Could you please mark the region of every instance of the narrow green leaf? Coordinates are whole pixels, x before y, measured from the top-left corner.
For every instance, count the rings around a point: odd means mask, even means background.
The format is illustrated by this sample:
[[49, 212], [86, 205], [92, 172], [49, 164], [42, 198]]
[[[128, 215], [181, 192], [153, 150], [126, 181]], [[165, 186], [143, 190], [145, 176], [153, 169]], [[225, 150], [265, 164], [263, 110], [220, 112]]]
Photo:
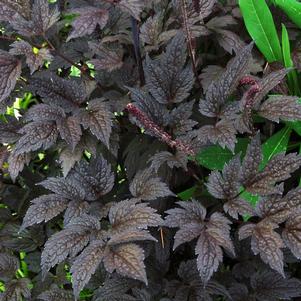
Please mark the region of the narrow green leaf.
[[250, 35], [255, 42], [257, 46], [266, 58], [268, 62], [278, 61], [282, 61], [282, 55], [280, 43], [279, 39], [272, 15], [268, 6], [264, 0], [239, 0], [239, 4], [243, 17], [246, 27]]
[[[283, 59], [285, 67], [289, 68], [293, 67], [293, 61], [291, 57], [290, 43], [288, 33], [286, 28], [284, 24], [282, 24], [282, 45]], [[298, 75], [296, 71], [297, 70], [293, 70], [288, 73], [287, 78], [288, 76], [288, 82], [290, 93], [293, 95], [300, 95], [300, 90], [299, 88]]]
[[295, 0], [273, 0], [274, 4], [283, 10], [286, 14], [297, 26], [301, 28], [301, 4], [299, 1]]
[[263, 169], [268, 162], [270, 161], [273, 156], [279, 153], [286, 151], [288, 144], [291, 132], [291, 128], [288, 126], [286, 126], [271, 137], [262, 145], [263, 159], [260, 166], [260, 169]]
[[[214, 146], [210, 146], [201, 150], [197, 156], [196, 157], [197, 162], [201, 165], [211, 170], [222, 170], [225, 164], [226, 163], [230, 161], [233, 157], [234, 155], [231, 151], [227, 149], [223, 149], [222, 147], [215, 145]], [[245, 138], [239, 138], [237, 143], [235, 149], [234, 153], [236, 154], [240, 152], [241, 152], [243, 157], [245, 154], [249, 140]]]

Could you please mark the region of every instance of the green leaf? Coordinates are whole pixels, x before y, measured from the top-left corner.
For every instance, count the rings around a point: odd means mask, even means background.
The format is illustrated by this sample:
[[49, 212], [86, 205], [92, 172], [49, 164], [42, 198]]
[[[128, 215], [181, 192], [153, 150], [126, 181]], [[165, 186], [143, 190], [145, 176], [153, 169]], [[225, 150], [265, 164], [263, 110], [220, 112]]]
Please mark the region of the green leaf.
[[195, 192], [197, 188], [197, 186], [194, 186], [184, 191], [177, 194], [177, 197], [184, 201], [191, 199], [194, 195]]
[[[225, 164], [226, 163], [230, 161], [233, 157], [234, 155], [231, 151], [227, 149], [223, 149], [223, 148], [217, 145], [213, 145], [215, 146], [210, 146], [205, 148], [199, 152], [199, 153], [196, 157], [197, 162], [201, 165], [211, 170], [222, 170]], [[234, 153], [236, 154], [240, 152], [242, 152], [243, 157], [245, 153], [249, 142], [249, 139], [243, 138], [239, 138], [237, 144], [236, 144]]]
[[286, 126], [271, 137], [262, 145], [263, 159], [260, 166], [260, 169], [263, 169], [268, 162], [270, 161], [273, 156], [279, 153], [286, 151], [288, 144], [291, 132], [291, 128], [288, 126]]
[[268, 62], [278, 61], [282, 62], [282, 55], [280, 43], [277, 32], [272, 15], [268, 6], [264, 0], [239, 0], [239, 4], [243, 17], [246, 27], [250, 35], [255, 42], [257, 46], [266, 58]]
[[301, 28], [301, 4], [299, 1], [293, 0], [273, 0], [274, 4], [283, 10], [286, 14], [297, 26]]
[[291, 125], [292, 129], [300, 136], [301, 136], [301, 123], [300, 121], [297, 121], [293, 122], [286, 122]]
[[[288, 68], [294, 67], [293, 66], [293, 61], [291, 57], [290, 44], [288, 33], [286, 28], [284, 24], [282, 24], [282, 47], [284, 66]], [[300, 92], [298, 80], [298, 75], [296, 71], [297, 70], [293, 70], [287, 75], [288, 79], [288, 83], [290, 92], [293, 95], [300, 95]]]

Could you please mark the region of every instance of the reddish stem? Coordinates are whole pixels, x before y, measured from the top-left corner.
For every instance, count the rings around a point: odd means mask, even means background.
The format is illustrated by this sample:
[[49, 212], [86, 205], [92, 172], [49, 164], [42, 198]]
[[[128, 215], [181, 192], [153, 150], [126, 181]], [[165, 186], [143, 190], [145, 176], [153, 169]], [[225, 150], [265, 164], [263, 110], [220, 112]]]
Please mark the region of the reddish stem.
[[131, 103], [129, 103], [126, 107], [126, 108], [131, 114], [137, 118], [146, 129], [150, 131], [157, 137], [162, 141], [168, 145], [173, 148], [175, 148], [189, 155], [195, 156], [196, 155], [194, 151], [190, 146], [185, 144], [181, 141], [177, 140], [173, 140], [172, 136], [165, 131], [147, 116], [146, 114], [136, 107]]

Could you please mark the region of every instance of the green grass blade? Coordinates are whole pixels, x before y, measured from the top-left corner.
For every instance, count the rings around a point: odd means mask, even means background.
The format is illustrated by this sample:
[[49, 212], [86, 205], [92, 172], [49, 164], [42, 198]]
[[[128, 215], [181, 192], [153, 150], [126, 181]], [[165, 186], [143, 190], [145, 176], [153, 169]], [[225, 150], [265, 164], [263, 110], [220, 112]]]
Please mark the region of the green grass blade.
[[[288, 33], [286, 28], [284, 24], [282, 24], [282, 45], [283, 59], [285, 67], [289, 68], [293, 67], [293, 62], [291, 57], [290, 44]], [[296, 71], [297, 70], [293, 70], [286, 76], [288, 77], [288, 81], [289, 89], [291, 94], [300, 96], [300, 91], [299, 86], [298, 75]]]
[[268, 62], [278, 61], [282, 61], [282, 53], [279, 39], [272, 15], [268, 6], [264, 0], [239, 0], [239, 4], [243, 17], [247, 30], [259, 49], [264, 55]]
[[299, 1], [295, 0], [273, 0], [274, 4], [283, 10], [286, 14], [297, 26], [301, 28], [301, 4]]
[[268, 139], [262, 146], [263, 159], [260, 166], [260, 169], [263, 169], [268, 162], [270, 161], [273, 156], [279, 153], [286, 151], [288, 144], [291, 132], [291, 128], [288, 126], [286, 126]]

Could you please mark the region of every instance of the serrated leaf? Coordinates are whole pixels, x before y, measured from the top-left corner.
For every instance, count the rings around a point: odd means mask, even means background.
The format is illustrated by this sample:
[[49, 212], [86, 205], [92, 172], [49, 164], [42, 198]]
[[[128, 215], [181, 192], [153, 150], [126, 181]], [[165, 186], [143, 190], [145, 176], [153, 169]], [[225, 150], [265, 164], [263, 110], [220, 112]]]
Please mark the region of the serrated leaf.
[[36, 35], [43, 36], [59, 19], [60, 14], [57, 7], [50, 9], [48, 0], [34, 0], [31, 13], [31, 19], [27, 20], [17, 15], [14, 15], [11, 21], [11, 23], [15, 30], [19, 32], [19, 34], [30, 37]]
[[51, 236], [45, 244], [45, 246], [41, 256], [41, 260], [42, 272], [45, 277], [50, 268], [63, 261], [69, 256], [74, 257], [87, 245], [90, 239], [92, 234], [96, 231], [100, 229], [100, 225], [97, 219], [91, 216], [86, 215], [74, 219], [65, 229], [58, 232]]
[[30, 280], [26, 278], [19, 278], [21, 279], [16, 279], [12, 280], [6, 284], [6, 288], [4, 292], [0, 294], [0, 300], [3, 301], [18, 301], [22, 300], [22, 296], [24, 296], [24, 298], [30, 298], [31, 294], [29, 287], [30, 283]]
[[125, 244], [121, 245], [111, 248], [107, 248], [103, 259], [104, 265], [107, 271], [111, 273], [115, 271], [119, 274], [123, 276], [132, 278], [144, 282], [147, 286], [147, 280], [144, 262], [144, 250], [136, 244]]
[[286, 221], [285, 228], [282, 233], [282, 237], [284, 241], [288, 248], [289, 248], [296, 258], [300, 259], [301, 257], [301, 217], [299, 212], [297, 211], [291, 218]]
[[40, 299], [46, 301], [73, 301], [74, 299], [74, 297], [71, 291], [64, 289], [56, 288], [52, 288], [52, 289], [45, 291], [39, 295], [38, 294], [38, 299]]
[[199, 203], [195, 201], [190, 202], [177, 202], [183, 208], [177, 208], [168, 210], [165, 225], [171, 227], [177, 227], [181, 228], [176, 233], [174, 247], [175, 248], [181, 244], [198, 237], [195, 252], [198, 256], [197, 261], [197, 265], [201, 278], [204, 283], [208, 282], [212, 275], [217, 269], [223, 257], [221, 247], [223, 247], [233, 254], [234, 254], [234, 248], [230, 236], [230, 221], [220, 213], [214, 213], [210, 218], [206, 219], [206, 209]]
[[71, 13], [75, 14], [79, 14], [72, 23], [73, 29], [67, 39], [68, 42], [71, 39], [80, 37], [92, 34], [96, 28], [98, 24], [102, 30], [108, 22], [109, 15], [107, 10], [94, 7], [90, 6], [85, 7], [79, 8], [71, 10]]
[[246, 190], [254, 194], [258, 193], [262, 195], [265, 195], [273, 193], [278, 193], [279, 189], [276, 187], [272, 187], [278, 182], [283, 181], [289, 178], [291, 174], [300, 167], [301, 163], [301, 158], [295, 153], [291, 153], [287, 155], [281, 153], [274, 156], [267, 164], [263, 171], [254, 176], [252, 180], [248, 184]]
[[7, 144], [12, 144], [14, 143], [20, 138], [21, 134], [19, 134], [19, 130], [21, 129], [22, 125], [15, 117], [10, 116], [6, 116], [7, 121], [1, 121], [0, 124], [0, 141], [2, 144], [9, 143]]
[[8, 171], [12, 180], [13, 180], [14, 183], [16, 179], [19, 174], [23, 169], [26, 164], [29, 164], [30, 159], [30, 155], [28, 153], [24, 153], [16, 155], [14, 151], [12, 151], [8, 158], [8, 162], [9, 166], [8, 167]]
[[43, 120], [52, 121], [58, 121], [65, 117], [65, 114], [63, 109], [59, 107], [54, 105], [42, 104], [37, 104], [33, 106], [25, 113], [24, 120], [27, 121], [45, 121]]
[[71, 149], [74, 151], [75, 148], [80, 141], [82, 134], [82, 132], [80, 124], [80, 120], [78, 117], [74, 116], [70, 116], [64, 119], [60, 119], [57, 123], [58, 128], [61, 138], [65, 140], [68, 145], [70, 145]]
[[199, 0], [199, 4], [198, 5], [201, 17], [204, 19], [205, 18], [211, 14], [213, 7], [216, 2], [216, 0]]
[[19, 269], [19, 260], [14, 256], [7, 253], [0, 253], [0, 276], [2, 280], [7, 281], [14, 277], [15, 272]]
[[176, 203], [182, 207], [183, 208], [176, 208], [170, 209], [164, 212], [168, 214], [166, 218], [165, 219], [165, 225], [169, 227], [181, 227], [187, 224], [192, 223], [198, 223], [205, 219], [206, 215], [206, 210], [200, 203], [195, 200], [193, 200], [189, 202], [183, 202], [183, 201]]
[[77, 109], [79, 104], [83, 103], [86, 99], [87, 96], [86, 89], [83, 83], [75, 80], [65, 79], [61, 78], [54, 74], [50, 73], [43, 73], [30, 79], [30, 89], [35, 92], [43, 98], [43, 102], [61, 107], [67, 112]]
[[72, 273], [73, 287], [74, 297], [78, 297], [80, 292], [89, 281], [91, 277], [95, 272], [98, 266], [102, 260], [104, 256], [105, 246], [104, 242], [100, 241], [94, 241], [87, 247], [84, 250], [75, 260], [72, 265], [70, 271]]
[[226, 119], [223, 119], [215, 124], [214, 126], [210, 125], [206, 125], [202, 127], [196, 132], [198, 139], [205, 142], [205, 143], [208, 141], [214, 144], [218, 144], [223, 148], [227, 147], [227, 148], [233, 152], [234, 152], [236, 141], [237, 143], [236, 134], [236, 130], [232, 122]]
[[278, 225], [271, 223], [263, 221], [256, 225], [252, 224], [243, 226], [239, 231], [240, 239], [243, 239], [251, 235], [251, 247], [254, 254], [256, 255], [260, 254], [261, 259], [267, 264], [269, 264], [271, 268], [275, 270], [279, 273], [284, 277], [283, 262], [283, 253], [281, 249], [285, 246], [284, 245], [280, 235], [273, 230], [278, 227]]
[[28, 209], [24, 218], [21, 229], [23, 229], [35, 224], [41, 223], [42, 222], [46, 222], [50, 220], [59, 214], [67, 208], [68, 201], [61, 196], [56, 194], [51, 194], [47, 195], [44, 195], [40, 197], [36, 198], [31, 201], [31, 205]]
[[162, 182], [160, 178], [153, 175], [153, 171], [150, 169], [145, 169], [145, 170], [138, 172], [135, 176], [131, 183], [130, 187], [130, 191], [132, 195], [136, 198], [143, 200], [154, 200], [161, 197], [166, 197], [174, 194], [170, 191], [166, 184]]
[[233, 52], [235, 53], [239, 53], [245, 46], [245, 44], [241, 37], [235, 33], [229, 30], [218, 29], [214, 31], [217, 33], [217, 39], [220, 46], [224, 48], [228, 53], [232, 54]]
[[[149, 95], [151, 94], [146, 93], [142, 90], [141, 89], [129, 88], [129, 89], [131, 93], [131, 97], [134, 102], [135, 106], [143, 112], [153, 121], [160, 126], [165, 125], [166, 121], [166, 116], [168, 116], [168, 112], [165, 105], [161, 104], [154, 100], [155, 99]], [[143, 127], [143, 126], [139, 121], [135, 120], [135, 123], [139, 124], [138, 125], [138, 126]], [[152, 134], [151, 132], [146, 129], [148, 134]]]
[[71, 221], [71, 220], [80, 216], [88, 212], [90, 208], [89, 203], [84, 201], [74, 200], [70, 202], [69, 203], [64, 215], [64, 225], [68, 225]]
[[240, 0], [239, 4], [244, 20], [247, 29], [249, 33], [255, 42], [257, 46], [264, 55], [269, 62], [278, 61], [282, 62], [282, 55], [280, 43], [277, 33], [273, 18], [268, 6], [264, 0]]
[[157, 102], [164, 104], [169, 103], [177, 103], [182, 101], [188, 97], [190, 89], [192, 88], [193, 82], [193, 73], [190, 66], [184, 67], [186, 56], [185, 40], [183, 34], [178, 34], [169, 44], [166, 51], [159, 60], [151, 60], [147, 55], [146, 59], [145, 68], [147, 71], [145, 75], [146, 76], [147, 88]]
[[197, 261], [197, 266], [201, 276], [203, 283], [207, 283], [213, 274], [218, 268], [223, 259], [223, 255], [221, 247], [217, 244], [215, 240], [211, 240], [209, 235], [208, 237], [205, 232], [198, 239], [195, 251], [198, 256]]
[[14, 152], [17, 155], [24, 153], [28, 153], [28, 152], [37, 150], [41, 148], [46, 149], [50, 148], [56, 141], [58, 137], [58, 133], [57, 128], [55, 123], [51, 121], [36, 121], [28, 124], [23, 127], [20, 131], [20, 133], [24, 134], [18, 141], [15, 146]]
[[32, 74], [41, 67], [42, 67], [45, 61], [51, 61], [53, 57], [52, 56], [49, 50], [45, 48], [38, 49], [37, 53], [35, 52], [34, 51], [33, 46], [31, 46], [28, 42], [24, 41], [17, 41], [10, 45], [12, 47], [9, 52], [14, 55], [25, 55], [26, 59], [26, 62], [30, 69], [31, 73]]
[[145, 6], [145, 4], [144, 0], [121, 0], [117, 2], [117, 6], [123, 11], [127, 13], [128, 13], [135, 18], [135, 19], [140, 20], [140, 14]]
[[157, 173], [161, 166], [165, 163], [167, 164], [169, 168], [173, 169], [174, 167], [181, 168], [185, 169], [186, 171], [187, 167], [188, 159], [186, 154], [179, 152], [178, 151], [175, 155], [167, 151], [157, 152], [150, 160], [151, 160], [151, 166], [150, 168], [154, 170], [155, 173]]
[[233, 199], [226, 202], [223, 207], [224, 211], [229, 214], [229, 215], [235, 219], [238, 219], [238, 214], [242, 216], [251, 215], [253, 215], [254, 211], [250, 203], [241, 198], [238, 197], [238, 198]]
[[21, 63], [18, 59], [11, 55], [7, 52], [0, 50], [0, 102], [1, 102], [7, 98], [15, 87], [17, 79], [21, 74]]
[[162, 220], [160, 216], [156, 212], [156, 210], [148, 206], [144, 203], [140, 203], [136, 204], [136, 201], [130, 200], [126, 200], [117, 203], [110, 208], [109, 217], [110, 222], [112, 226], [113, 231], [117, 233], [127, 230], [133, 229], [141, 229], [139, 230], [145, 229], [148, 227], [155, 227], [162, 224]]
[[[119, 276], [115, 274], [111, 278], [107, 278], [104, 282], [102, 286], [96, 291], [96, 295], [97, 299], [95, 300], [101, 301], [99, 300], [109, 301], [120, 298], [120, 296], [125, 297], [126, 300], [127, 301], [134, 301], [130, 299], [131, 297], [127, 294], [126, 293], [129, 289], [131, 287], [131, 283], [127, 278]], [[126, 297], [129, 297], [128, 300]]]
[[96, 200], [97, 198], [110, 192], [114, 185], [114, 173], [112, 172], [111, 165], [104, 159], [102, 155], [92, 158], [89, 163], [82, 159], [69, 173], [67, 177], [73, 183], [85, 191], [85, 200], [92, 201]]
[[200, 101], [200, 112], [204, 115], [210, 117], [217, 117], [219, 114], [221, 109], [221, 105], [223, 105], [234, 91], [238, 84], [238, 83], [242, 76], [244, 76], [250, 60], [252, 56], [251, 53], [254, 44], [250, 44], [242, 49], [242, 50], [228, 65], [224, 73], [216, 80], [211, 83], [208, 88], [206, 92], [206, 100]]
[[30, 14], [31, 6], [30, 0], [21, 0], [23, 1], [17, 0], [19, 1], [11, 0], [3, 0], [1, 1], [0, 10], [0, 19], [1, 21], [10, 22], [15, 14], [19, 14], [26, 18], [29, 18]]
[[252, 276], [251, 281], [251, 286], [255, 292], [256, 300], [260, 301], [261, 300], [272, 301], [277, 300], [288, 300], [292, 298], [300, 297], [301, 293], [301, 283], [299, 279], [286, 277], [285, 279], [280, 275], [272, 271], [264, 271], [256, 273]]
[[255, 95], [252, 100], [253, 106], [257, 110], [259, 106], [262, 99], [283, 80], [285, 76], [289, 73], [290, 69], [279, 69], [281, 70], [274, 71], [270, 73], [261, 79], [258, 84], [260, 88], [258, 92]]
[[80, 116], [81, 123], [85, 129], [90, 129], [91, 133], [94, 135], [109, 148], [109, 141], [112, 130], [112, 121], [113, 115], [109, 108], [108, 104], [100, 99], [95, 99], [90, 101], [89, 102], [88, 107], [88, 111], [82, 112]]
[[270, 96], [266, 101], [262, 103], [259, 109], [258, 113], [263, 117], [270, 120], [278, 123], [280, 120], [289, 121], [296, 121], [301, 119], [301, 105], [298, 100], [298, 97], [290, 96]]
[[244, 184], [248, 183], [248, 181], [256, 175], [259, 169], [260, 164], [262, 161], [262, 153], [260, 139], [260, 134], [258, 133], [251, 141], [249, 145], [248, 146], [242, 165], [242, 183]]
[[85, 198], [85, 192], [82, 187], [78, 186], [77, 183], [75, 183], [68, 179], [62, 178], [58, 178], [50, 177], [43, 181], [38, 184], [41, 185], [47, 189], [64, 198], [71, 200], [81, 200]]
[[157, 241], [148, 231], [140, 230], [126, 230], [119, 233], [115, 233], [110, 239], [108, 243], [109, 246], [112, 246], [124, 243], [126, 243], [138, 241], [142, 241], [146, 240]]
[[66, 177], [71, 169], [75, 166], [75, 164], [81, 160], [83, 151], [81, 147], [76, 147], [74, 151], [70, 150], [70, 148], [69, 147], [65, 147], [60, 153], [60, 155], [59, 160], [61, 164], [62, 170], [64, 177]]
[[240, 157], [237, 155], [224, 166], [222, 173], [216, 171], [212, 171], [209, 176], [208, 181], [206, 185], [210, 194], [219, 199], [226, 199], [230, 200], [234, 198], [238, 195], [240, 187], [241, 173], [241, 166]]
[[123, 64], [123, 52], [119, 49], [111, 49], [104, 45], [97, 43], [89, 42], [89, 47], [97, 56], [97, 58], [90, 60], [96, 70], [106, 70], [110, 72], [117, 69], [121, 68]]

